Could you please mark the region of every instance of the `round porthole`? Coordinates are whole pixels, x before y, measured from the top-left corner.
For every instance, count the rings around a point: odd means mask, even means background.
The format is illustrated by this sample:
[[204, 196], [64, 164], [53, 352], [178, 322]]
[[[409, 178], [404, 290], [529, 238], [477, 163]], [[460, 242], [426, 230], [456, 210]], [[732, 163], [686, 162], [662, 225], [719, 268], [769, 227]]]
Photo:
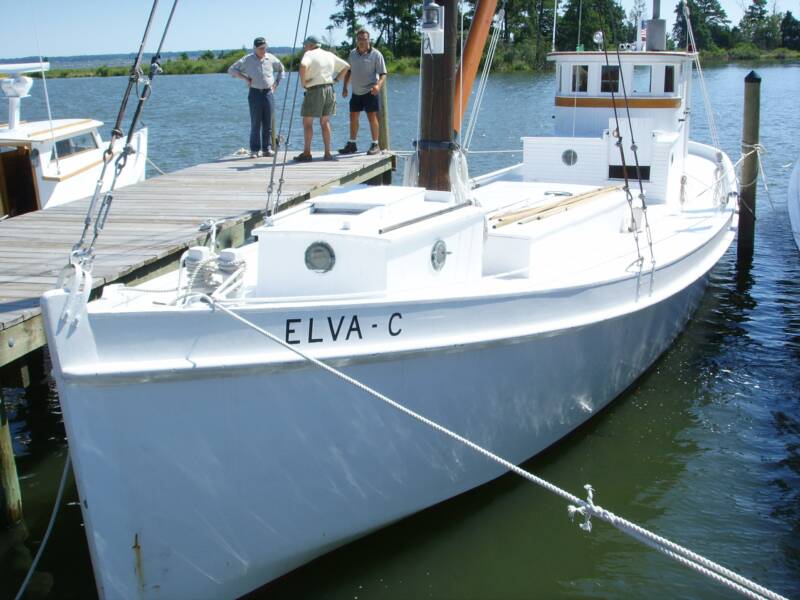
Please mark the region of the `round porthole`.
[[567, 149], [562, 154], [562, 161], [565, 165], [570, 166], [574, 165], [577, 161], [578, 157], [576, 152], [571, 149]]
[[431, 257], [431, 265], [435, 271], [440, 271], [445, 265], [447, 254], [448, 254], [446, 245], [443, 240], [439, 240], [432, 246]]
[[328, 272], [334, 267], [335, 261], [335, 255], [331, 246], [324, 242], [319, 241], [313, 243], [306, 249], [305, 256], [305, 263], [307, 268], [315, 272], [322, 273]]

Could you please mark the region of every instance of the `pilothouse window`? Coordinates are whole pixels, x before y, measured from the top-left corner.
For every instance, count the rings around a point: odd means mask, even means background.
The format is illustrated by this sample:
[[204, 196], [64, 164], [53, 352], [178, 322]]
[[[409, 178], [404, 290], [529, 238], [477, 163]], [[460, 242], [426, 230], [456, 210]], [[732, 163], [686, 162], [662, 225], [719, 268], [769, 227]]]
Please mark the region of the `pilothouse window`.
[[675, 68], [672, 64], [665, 67], [664, 93], [674, 93], [674, 82]]
[[572, 70], [572, 92], [586, 92], [588, 88], [588, 73], [589, 69], [588, 65], [573, 65]]
[[88, 150], [97, 149], [97, 144], [92, 134], [87, 132], [73, 137], [56, 141], [55, 150], [51, 152], [51, 160], [55, 160], [57, 152], [59, 158], [63, 158], [74, 154]]
[[649, 65], [634, 65], [633, 78], [633, 92], [636, 94], [647, 94], [651, 92], [651, 77], [652, 67]]
[[619, 90], [619, 66], [613, 65], [611, 66], [603, 65], [601, 73], [601, 92], [612, 92], [617, 93]]

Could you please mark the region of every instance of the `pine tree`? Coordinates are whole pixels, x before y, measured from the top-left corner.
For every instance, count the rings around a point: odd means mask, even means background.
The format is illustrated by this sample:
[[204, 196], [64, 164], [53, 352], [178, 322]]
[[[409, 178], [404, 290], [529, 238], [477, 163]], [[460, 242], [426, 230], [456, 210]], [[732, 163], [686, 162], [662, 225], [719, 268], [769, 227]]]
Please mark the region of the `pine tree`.
[[794, 50], [800, 50], [800, 21], [794, 18], [791, 11], [787, 11], [781, 21], [780, 29], [781, 35], [781, 46], [787, 48]]
[[753, 0], [739, 24], [739, 28], [743, 36], [759, 48], [765, 50], [770, 50], [779, 46], [781, 42], [780, 16], [774, 13], [770, 15], [767, 10], [767, 0]]
[[345, 26], [346, 30], [346, 35], [351, 41], [354, 46], [356, 42], [356, 32], [360, 29], [360, 25], [358, 21], [359, 16], [362, 16], [362, 12], [357, 9], [362, 6], [369, 0], [336, 0], [338, 6], [342, 6], [339, 12], [330, 15], [331, 21], [338, 27]]

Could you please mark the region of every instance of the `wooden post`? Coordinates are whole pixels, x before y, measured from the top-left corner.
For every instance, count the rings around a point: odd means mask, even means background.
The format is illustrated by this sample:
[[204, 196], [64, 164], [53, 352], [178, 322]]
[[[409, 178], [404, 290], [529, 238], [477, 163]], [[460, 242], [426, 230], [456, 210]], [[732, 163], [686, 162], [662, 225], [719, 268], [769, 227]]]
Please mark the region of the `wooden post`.
[[437, 4], [445, 7], [444, 24], [444, 52], [440, 54], [423, 53], [422, 63], [422, 104], [420, 112], [421, 139], [417, 141], [419, 152], [419, 169], [418, 186], [431, 190], [450, 191], [449, 167], [452, 150], [453, 131], [452, 127], [455, 92], [454, 86], [455, 78], [456, 36], [458, 21], [457, 0], [436, 0]]
[[389, 112], [388, 101], [388, 77], [384, 81], [379, 94], [380, 107], [379, 112], [379, 146], [381, 150], [388, 150], [390, 147], [390, 137], [388, 117]]
[[12, 525], [21, 521], [23, 517], [21, 496], [10, 433], [10, 428], [5, 409], [2, 394], [0, 394], [0, 526], [4, 527]]
[[754, 150], [759, 141], [760, 107], [760, 90], [761, 78], [755, 71], [751, 71], [745, 78], [743, 128], [742, 133], [742, 155], [746, 155], [742, 164], [741, 174], [740, 203], [737, 252], [739, 259], [751, 257], [753, 253], [756, 204], [756, 192], [759, 158]]

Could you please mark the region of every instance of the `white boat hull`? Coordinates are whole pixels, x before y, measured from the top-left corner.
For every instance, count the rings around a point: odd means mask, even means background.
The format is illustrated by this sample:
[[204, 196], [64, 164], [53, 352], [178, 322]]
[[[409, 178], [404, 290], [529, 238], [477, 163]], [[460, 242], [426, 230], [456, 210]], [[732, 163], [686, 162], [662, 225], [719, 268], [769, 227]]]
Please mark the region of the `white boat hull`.
[[[243, 594], [352, 539], [495, 478], [503, 471], [495, 464], [296, 357], [221, 313], [205, 308], [110, 315], [88, 313], [77, 329], [59, 320], [68, 295], [54, 290], [42, 299], [52, 354], [100, 594], [110, 598], [232, 598]], [[515, 463], [521, 462], [559, 440], [599, 411], [635, 381], [675, 339], [699, 303], [708, 272], [731, 243], [730, 221], [704, 244], [679, 261], [643, 275], [597, 286], [484, 297], [407, 302], [365, 301], [285, 311], [271, 307], [241, 309], [243, 315], [400, 402]], [[346, 316], [335, 340], [325, 319], [332, 315], [359, 315], [359, 333], [343, 338], [353, 319]]]
[[797, 161], [790, 177], [787, 205], [789, 214], [789, 220], [796, 246], [800, 249], [800, 160]]

